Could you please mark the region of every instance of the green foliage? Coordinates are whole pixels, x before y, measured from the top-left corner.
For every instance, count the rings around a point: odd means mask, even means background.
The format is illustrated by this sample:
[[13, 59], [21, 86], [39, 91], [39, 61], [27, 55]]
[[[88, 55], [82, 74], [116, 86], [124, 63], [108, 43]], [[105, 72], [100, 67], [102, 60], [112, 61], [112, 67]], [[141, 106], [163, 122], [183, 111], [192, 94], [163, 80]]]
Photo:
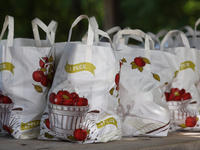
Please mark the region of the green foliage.
[[156, 33], [160, 30], [165, 28], [168, 29], [178, 29], [186, 25], [190, 25], [193, 29], [195, 21], [200, 17], [200, 1], [190, 0], [124, 0], [120, 2], [121, 10], [122, 15], [124, 19], [120, 26], [124, 27], [128, 26], [132, 28], [133, 29], [140, 29], [144, 31], [145, 32], [152, 31], [150, 32]]
[[[49, 24], [52, 19], [58, 22], [58, 26], [56, 36], [56, 42], [67, 41], [68, 37], [68, 33], [72, 23], [79, 15], [84, 14], [88, 15], [90, 17], [95, 16], [101, 28], [103, 24], [102, 19], [104, 15], [103, 6], [103, 1], [93, 0], [37, 0], [1, 0], [1, 5], [0, 24], [0, 28], [2, 28], [5, 16], [9, 15], [14, 17], [15, 26], [14, 37], [34, 38], [33, 37], [31, 22], [36, 17], [42, 20], [45, 24]], [[88, 24], [85, 18], [85, 21], [81, 21], [73, 30], [72, 40], [80, 40], [82, 36], [86, 33]], [[40, 30], [41, 39], [45, 39], [46, 37], [45, 33]], [[6, 35], [3, 37], [6, 38]]]
[[[108, 0], [1, 0], [0, 28], [2, 28], [3, 23], [6, 15], [10, 15], [14, 17], [15, 21], [15, 28], [14, 37], [34, 38], [33, 37], [31, 22], [36, 17], [40, 19], [46, 24], [50, 23], [51, 20], [54, 20], [58, 22], [58, 26], [56, 36], [56, 42], [67, 41], [68, 35], [69, 30], [72, 23], [76, 17], [82, 14], [86, 14], [90, 17], [95, 16], [99, 24], [99, 28], [102, 29], [105, 23], [104, 21], [105, 15], [104, 4]], [[140, 29], [146, 32], [150, 31], [156, 33], [160, 30], [165, 28], [170, 29], [178, 29], [186, 25], [194, 26], [195, 21], [200, 17], [200, 1], [190, 0], [113, 0], [113, 5], [119, 2], [119, 9], [115, 10], [115, 14], [114, 19], [117, 20], [115, 25], [124, 28], [128, 26], [134, 29]], [[88, 24], [85, 18], [85, 21], [81, 21], [73, 30], [72, 40], [80, 40], [82, 36], [86, 33]], [[45, 40], [46, 36], [40, 29], [41, 38]], [[7, 36], [5, 34], [4, 38]]]

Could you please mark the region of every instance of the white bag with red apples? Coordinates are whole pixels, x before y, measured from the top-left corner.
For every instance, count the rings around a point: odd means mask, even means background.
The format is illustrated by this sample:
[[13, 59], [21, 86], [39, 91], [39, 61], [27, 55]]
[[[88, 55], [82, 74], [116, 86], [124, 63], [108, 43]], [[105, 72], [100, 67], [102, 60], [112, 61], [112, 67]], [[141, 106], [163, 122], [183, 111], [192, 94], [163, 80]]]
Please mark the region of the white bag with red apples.
[[[119, 118], [116, 113], [119, 97], [119, 93], [117, 89], [117, 84], [119, 80], [119, 60], [116, 60], [111, 42], [108, 46], [99, 46], [98, 43], [94, 44], [94, 35], [102, 35], [108, 38], [110, 37], [104, 32], [95, 28], [93, 28], [88, 17], [84, 15], [80, 15], [73, 23], [69, 33], [68, 43], [66, 45], [61, 58], [57, 69], [52, 87], [49, 92], [47, 106], [41, 120], [41, 129], [39, 139], [52, 140], [66, 140], [74, 142], [87, 143], [104, 142], [121, 139], [121, 123]], [[89, 22], [88, 35], [86, 44], [79, 42], [71, 42], [70, 40], [72, 32], [72, 28], [83, 18], [87, 18]]]
[[[167, 105], [165, 100], [164, 93], [159, 89], [173, 81], [174, 73], [178, 68], [180, 61], [176, 55], [160, 51], [153, 50], [154, 46], [154, 43], [150, 36], [146, 34], [139, 30], [121, 30], [115, 35], [114, 39], [114, 43], [116, 43], [116, 49], [122, 49], [124, 52], [121, 62], [120, 80], [119, 84], [120, 94], [120, 103], [117, 112], [123, 121], [122, 132], [122, 136], [167, 136], [170, 122], [170, 113]], [[144, 39], [144, 47], [132, 47], [119, 42], [123, 38], [132, 35], [137, 36]]]
[[[13, 39], [14, 33], [14, 19], [10, 16], [6, 16], [2, 32], [0, 38], [0, 105], [0, 134], [9, 133], [16, 139], [27, 139], [34, 138], [38, 137], [40, 129], [39, 127], [42, 114], [46, 105], [46, 98], [48, 93], [49, 87], [52, 81], [54, 72], [54, 52], [52, 48], [53, 42], [52, 34], [48, 32], [50, 29], [40, 21], [33, 21], [33, 28], [40, 24], [44, 27], [46, 33], [47, 33], [49, 41], [45, 40], [41, 41], [36, 39], [25, 39], [21, 38]], [[1, 40], [7, 27], [8, 25], [8, 35], [7, 40]], [[52, 27], [57, 24], [54, 20], [51, 24]], [[40, 46], [36, 46], [38, 43]]]
[[[200, 130], [199, 113], [199, 109], [200, 99], [198, 91], [196, 87], [196, 83], [199, 81], [200, 73], [200, 57], [199, 52], [197, 49], [191, 48], [187, 39], [187, 38], [183, 32], [177, 30], [173, 30], [169, 32], [168, 32], [161, 43], [161, 50], [164, 51], [171, 53], [175, 53], [181, 60], [180, 66], [176, 72], [175, 73], [175, 77], [173, 82], [164, 88], [165, 96], [168, 106], [169, 107], [171, 116], [170, 131], [181, 130]], [[165, 42], [170, 38], [174, 36], [177, 37], [178, 34], [181, 40], [182, 40], [183, 46], [179, 45], [178, 47], [168, 48], [164, 47]]]

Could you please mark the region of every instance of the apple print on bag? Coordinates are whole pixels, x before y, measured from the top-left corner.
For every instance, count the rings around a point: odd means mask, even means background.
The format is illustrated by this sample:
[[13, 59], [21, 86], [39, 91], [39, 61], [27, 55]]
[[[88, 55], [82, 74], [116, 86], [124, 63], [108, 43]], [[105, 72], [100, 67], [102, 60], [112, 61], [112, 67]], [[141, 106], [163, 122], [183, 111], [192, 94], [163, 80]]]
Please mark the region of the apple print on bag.
[[137, 68], [141, 73], [143, 71], [143, 67], [147, 64], [150, 64], [150, 62], [147, 58], [139, 56], [140, 57], [136, 57], [133, 62], [129, 63], [132, 65], [132, 69], [136, 69]]
[[123, 66], [123, 63], [127, 63], [127, 60], [124, 58], [123, 57], [120, 61], [120, 69], [122, 64]]
[[192, 102], [192, 98], [191, 94], [184, 89], [173, 88], [169, 91], [171, 92], [165, 92], [165, 97], [169, 108], [171, 113], [171, 119], [174, 125], [178, 124], [179, 126], [183, 128], [192, 127], [196, 126], [196, 124], [198, 120], [197, 116], [197, 112], [193, 109], [189, 107], [188, 106], [192, 103], [196, 103], [196, 101]]
[[119, 84], [120, 76], [120, 72], [116, 74], [115, 77], [115, 86], [110, 89], [109, 91], [110, 95], [117, 97], [119, 96]]
[[[42, 68], [38, 68], [36, 72], [35, 70], [32, 75], [34, 81], [39, 82], [40, 82], [42, 86], [47, 87], [47, 86], [50, 87], [53, 81], [54, 71], [55, 70], [54, 61], [52, 55], [48, 58], [47, 56], [45, 57], [40, 58], [39, 62], [39, 66]], [[35, 85], [33, 84], [34, 87], [37, 92], [42, 93], [43, 91], [42, 87], [39, 85]]]
[[0, 124], [4, 127], [2, 128], [10, 134], [12, 133], [12, 128], [11, 130], [8, 126], [10, 119], [12, 108], [14, 107], [14, 103], [13, 102], [8, 96], [4, 96], [0, 90]]
[[58, 137], [62, 134], [63, 136], [67, 138], [76, 141], [74, 140], [83, 141], [87, 136], [87, 130], [82, 129], [82, 124], [85, 120], [85, 118], [86, 114], [89, 109], [88, 101], [85, 97], [80, 97], [77, 93], [73, 92], [69, 92], [65, 90], [61, 90], [56, 93], [51, 93], [49, 96], [49, 118], [45, 120], [46, 127], [52, 131], [55, 135], [58, 135]]

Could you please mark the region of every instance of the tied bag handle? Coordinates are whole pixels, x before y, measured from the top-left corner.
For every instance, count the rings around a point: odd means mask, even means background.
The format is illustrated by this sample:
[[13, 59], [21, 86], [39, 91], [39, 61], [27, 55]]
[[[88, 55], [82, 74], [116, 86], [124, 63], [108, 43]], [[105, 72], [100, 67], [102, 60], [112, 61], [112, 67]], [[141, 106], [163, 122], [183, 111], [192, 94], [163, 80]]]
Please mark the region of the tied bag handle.
[[8, 16], [8, 14], [5, 18], [5, 19], [2, 30], [0, 37], [0, 41], [1, 41], [5, 32], [7, 27], [8, 27], [8, 32], [7, 41], [7, 45], [5, 46], [12, 46], [13, 45], [14, 31], [14, 18], [12, 16]]
[[168, 40], [168, 39], [174, 35], [177, 36], [177, 34], [181, 36], [180, 37], [184, 46], [187, 48], [190, 48], [189, 42], [188, 42], [187, 38], [183, 32], [178, 30], [172, 30], [168, 32], [163, 39], [161, 43], [160, 49], [163, 51], [164, 49], [164, 45]]
[[39, 34], [38, 26], [46, 33], [47, 37], [51, 44], [52, 45], [54, 44], [55, 40], [55, 35], [57, 27], [57, 22], [53, 21], [52, 20], [48, 27], [39, 19], [38, 18], [34, 18], [36, 19], [32, 20], [32, 25], [34, 37], [36, 42], [36, 46], [40, 47], [41, 46], [41, 42]]
[[147, 49], [152, 49], [153, 51], [154, 47], [154, 42], [150, 36], [146, 34], [142, 31], [137, 29], [134, 30], [130, 29], [126, 29], [119, 31], [114, 37], [114, 43], [120, 43], [120, 39], [123, 38], [124, 35], [129, 35], [127, 36], [132, 35], [137, 36], [141, 38], [145, 39], [144, 48]]

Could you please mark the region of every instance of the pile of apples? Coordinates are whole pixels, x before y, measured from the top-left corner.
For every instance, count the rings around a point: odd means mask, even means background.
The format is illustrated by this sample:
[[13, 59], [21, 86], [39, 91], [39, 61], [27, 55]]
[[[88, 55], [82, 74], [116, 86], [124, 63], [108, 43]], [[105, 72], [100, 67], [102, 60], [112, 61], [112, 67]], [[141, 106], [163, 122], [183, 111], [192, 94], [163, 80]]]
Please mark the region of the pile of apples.
[[[53, 71], [51, 74], [47, 74], [46, 71], [47, 73], [47, 69], [49, 65], [48, 62], [49, 62], [49, 58], [47, 57], [43, 57], [41, 58], [40, 59], [39, 64], [41, 68], [40, 68], [36, 71], [33, 72], [32, 76], [34, 81], [39, 82], [45, 87], [46, 87], [50, 84], [51, 84], [53, 79], [54, 73]], [[50, 64], [52, 68], [52, 70], [54, 70], [54, 66], [51, 64]]]
[[172, 88], [170, 92], [169, 94], [169, 92], [165, 92], [166, 101], [180, 101], [185, 100], [192, 99], [192, 97], [190, 93], [186, 93], [185, 89], [181, 89], [181, 90], [177, 88]]
[[79, 95], [78, 94], [74, 92], [70, 93], [70, 92], [63, 90], [65, 91], [58, 91], [57, 94], [53, 93], [52, 92], [49, 96], [49, 101], [54, 104], [60, 105], [73, 106], [86, 106], [88, 105], [88, 101], [87, 99], [83, 97], [79, 97]]

